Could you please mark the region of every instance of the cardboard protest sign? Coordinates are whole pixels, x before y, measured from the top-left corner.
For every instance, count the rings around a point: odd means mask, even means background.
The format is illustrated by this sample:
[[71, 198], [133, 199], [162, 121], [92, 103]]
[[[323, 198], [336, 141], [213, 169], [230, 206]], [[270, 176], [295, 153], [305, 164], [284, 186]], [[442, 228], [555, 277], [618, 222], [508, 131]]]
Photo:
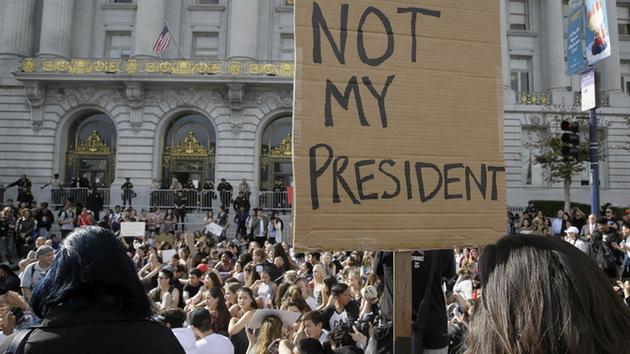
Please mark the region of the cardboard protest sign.
[[204, 233], [209, 233], [219, 236], [221, 235], [223, 231], [223, 227], [215, 223], [211, 223], [207, 225], [204, 230]]
[[127, 237], [145, 237], [145, 222], [122, 222], [120, 230], [120, 236]]
[[162, 260], [165, 264], [169, 262], [170, 262], [173, 257], [177, 252], [177, 251], [173, 249], [170, 249], [166, 250], [162, 250]]
[[422, 1], [360, 0], [350, 2], [297, 0], [295, 11], [296, 61], [293, 143], [295, 190], [294, 213], [294, 243], [298, 249], [378, 249], [403, 250], [485, 244], [496, 240], [506, 230], [505, 183], [501, 128], [503, 123], [499, 12], [499, 1], [426, 0]]

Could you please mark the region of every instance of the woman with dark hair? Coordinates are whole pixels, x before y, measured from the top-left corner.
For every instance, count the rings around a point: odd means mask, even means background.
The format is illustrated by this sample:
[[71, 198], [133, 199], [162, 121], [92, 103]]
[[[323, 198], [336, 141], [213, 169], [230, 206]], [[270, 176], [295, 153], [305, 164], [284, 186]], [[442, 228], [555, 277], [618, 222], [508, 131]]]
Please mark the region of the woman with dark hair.
[[237, 291], [237, 299], [240, 310], [239, 316], [233, 317], [230, 321], [228, 329], [228, 333], [235, 349], [234, 354], [246, 354], [248, 347], [248, 340], [245, 328], [253, 316], [258, 307], [252, 291], [249, 288], [243, 287]]
[[553, 354], [558, 353], [626, 353], [630, 347], [630, 339], [627, 335], [627, 330], [630, 326], [630, 312], [615, 293], [605, 275], [590, 258], [569, 243], [558, 240], [529, 235], [521, 235], [517, 237], [506, 237], [486, 248], [479, 265], [482, 287], [481, 298], [470, 326], [466, 353], [526, 354], [537, 353]]
[[173, 234], [175, 230], [175, 226], [176, 220], [173, 210], [174, 209], [167, 209], [163, 219], [162, 220], [162, 224], [160, 228], [160, 234], [166, 234], [168, 233]]
[[297, 269], [297, 265], [290, 259], [281, 243], [276, 243], [273, 247], [273, 258], [279, 257], [282, 258], [283, 262], [283, 267], [279, 269], [282, 273], [289, 270], [295, 270]]
[[[138, 343], [142, 343], [142, 352], [159, 353], [184, 353], [183, 349], [170, 330], [159, 323], [150, 320], [153, 314], [150, 303], [137, 276], [133, 265], [121, 243], [110, 231], [97, 227], [79, 228], [65, 239], [51, 266], [34, 290], [31, 302], [34, 313], [44, 321], [26, 337], [23, 354], [54, 353], [72, 354], [77, 353], [138, 353]], [[16, 333], [0, 344], [0, 352], [6, 352]]]
[[210, 313], [212, 321], [212, 330], [216, 333], [226, 336], [228, 335], [228, 327], [231, 316], [224, 300], [224, 295], [220, 287], [213, 287], [207, 291], [205, 300], [206, 308]]
[[237, 293], [241, 286], [239, 283], [227, 283], [224, 287], [224, 298], [226, 306], [229, 310], [231, 317], [237, 317], [239, 313], [240, 309], [237, 302], [237, 297], [238, 299]]
[[157, 255], [157, 251], [152, 248], [149, 252], [148, 260], [145, 266], [140, 269], [137, 274], [140, 280], [144, 287], [147, 292], [154, 288], [158, 285], [158, 274], [162, 267], [162, 263], [161, 258]]
[[216, 223], [223, 228], [222, 234], [218, 237], [217, 241], [220, 242], [226, 239], [227, 230], [229, 227], [229, 222], [228, 218], [229, 210], [226, 206], [221, 206], [220, 209], [219, 213], [216, 220]]

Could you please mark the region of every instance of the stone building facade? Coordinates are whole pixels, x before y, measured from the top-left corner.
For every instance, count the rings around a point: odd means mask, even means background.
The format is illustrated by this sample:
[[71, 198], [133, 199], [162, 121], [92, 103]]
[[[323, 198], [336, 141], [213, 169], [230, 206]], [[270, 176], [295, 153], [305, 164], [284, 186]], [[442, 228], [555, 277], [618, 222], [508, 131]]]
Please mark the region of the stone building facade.
[[[291, 126], [293, 63], [293, 0], [2, 0], [0, 6], [0, 181], [9, 184], [25, 172], [32, 180], [37, 201], [49, 198], [47, 190], [36, 188], [49, 181], [53, 173], [59, 173], [64, 181], [80, 175], [118, 191], [129, 176], [140, 193], [136, 205], [148, 205], [149, 186], [158, 180], [187, 179], [217, 181], [224, 177], [235, 186], [245, 177], [255, 193], [272, 187], [274, 181], [291, 182]], [[529, 199], [562, 199], [562, 186], [549, 183], [543, 170], [533, 162], [527, 143], [538, 128], [541, 115], [576, 108], [579, 82], [565, 75], [565, 25], [568, 7], [566, 0], [501, 0], [504, 96], [504, 146], [509, 205], [521, 206]], [[626, 206], [630, 201], [630, 153], [621, 146], [628, 143], [630, 101], [630, 1], [607, 0], [614, 54], [597, 67], [602, 96], [600, 114], [607, 158], [602, 167], [602, 200]], [[153, 44], [165, 23], [174, 37], [163, 56], [155, 57]], [[588, 173], [576, 177], [573, 192], [575, 200], [588, 201]], [[120, 192], [111, 194], [112, 204], [120, 200]]]

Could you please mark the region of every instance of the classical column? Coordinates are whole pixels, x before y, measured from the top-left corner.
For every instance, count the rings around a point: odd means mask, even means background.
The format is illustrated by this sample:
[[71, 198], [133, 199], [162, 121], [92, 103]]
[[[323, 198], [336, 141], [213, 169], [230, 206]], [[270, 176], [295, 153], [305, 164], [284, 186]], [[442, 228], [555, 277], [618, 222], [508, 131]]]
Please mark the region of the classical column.
[[69, 58], [71, 54], [72, 24], [74, 8], [74, 0], [44, 0], [43, 4], [42, 21], [40, 41], [40, 47], [37, 56], [52, 56]]
[[505, 90], [511, 90], [510, 67], [510, 61], [508, 48], [509, 44], [508, 45], [507, 30], [508, 26], [507, 17], [507, 9], [506, 2], [509, 0], [500, 0], [500, 29], [501, 39], [500, 37], [501, 49], [502, 79], [503, 85]]
[[258, 15], [259, 5], [258, 1], [244, 0], [229, 0], [229, 23], [228, 34], [229, 38], [228, 53], [229, 58], [243, 57], [248, 58], [256, 58], [257, 49]]
[[500, 0], [500, 34], [501, 56], [501, 63], [502, 69], [501, 71], [503, 87], [503, 104], [510, 105], [516, 103], [516, 97], [514, 92], [511, 87], [509, 46], [508, 35], [508, 26], [507, 3], [510, 0]]
[[32, 48], [34, 28], [34, 23], [35, 0], [4, 0], [4, 15], [0, 24], [0, 56], [28, 56], [32, 55]]
[[153, 47], [163, 27], [163, 22], [165, 18], [165, 0], [137, 0], [137, 7], [135, 23], [133, 57], [153, 57], [157, 55], [153, 51]]
[[603, 60], [601, 67], [602, 89], [604, 93], [608, 93], [621, 92], [621, 71], [620, 67], [619, 40], [617, 22], [617, 0], [607, 0], [607, 6], [608, 24], [611, 49], [611, 56]]
[[543, 69], [545, 81], [543, 83], [543, 89], [551, 91], [566, 91], [566, 74], [564, 56], [564, 48], [565, 44], [564, 40], [563, 23], [562, 4], [561, 0], [546, 0], [540, 2], [543, 4], [542, 13], [544, 17], [544, 30], [541, 35], [543, 58], [542, 56], [543, 65]]

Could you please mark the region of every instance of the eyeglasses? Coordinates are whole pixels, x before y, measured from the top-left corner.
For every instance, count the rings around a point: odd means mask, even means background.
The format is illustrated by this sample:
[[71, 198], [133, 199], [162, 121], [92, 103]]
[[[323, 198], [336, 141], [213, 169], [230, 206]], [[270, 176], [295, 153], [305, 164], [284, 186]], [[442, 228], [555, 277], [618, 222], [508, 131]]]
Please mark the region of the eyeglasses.
[[606, 210], [606, 213], [612, 213], [612, 210]]
[[160, 277], [157, 278], [161, 279], [170, 279], [168, 277], [160, 276]]

